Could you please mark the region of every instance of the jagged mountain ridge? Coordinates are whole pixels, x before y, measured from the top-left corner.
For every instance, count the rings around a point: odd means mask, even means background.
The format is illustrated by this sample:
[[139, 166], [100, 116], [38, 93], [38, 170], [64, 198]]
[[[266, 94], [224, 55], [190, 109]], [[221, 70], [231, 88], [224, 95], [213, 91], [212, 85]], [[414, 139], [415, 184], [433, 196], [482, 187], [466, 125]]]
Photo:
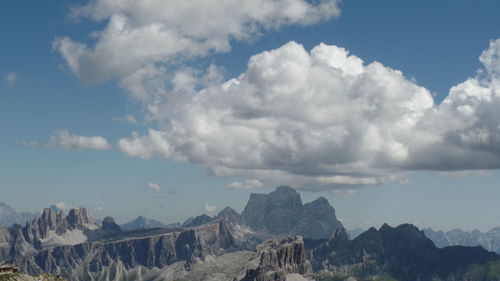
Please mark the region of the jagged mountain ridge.
[[[279, 244], [276, 240], [269, 240], [255, 248], [256, 243], [265, 236], [259, 233], [284, 235], [282, 231], [307, 233], [307, 231], [325, 233], [336, 219], [334, 210], [324, 197], [302, 205], [299, 193], [288, 187], [280, 187], [269, 194], [258, 195], [246, 205], [251, 210], [262, 209], [256, 226], [251, 229], [245, 216], [228, 207], [213, 218], [205, 215], [189, 220], [185, 227], [176, 229], [158, 228], [143, 228], [130, 231], [121, 230], [112, 217], [106, 217], [100, 226], [85, 209], [72, 210], [68, 215], [54, 209], [44, 210], [41, 216], [28, 222], [25, 226], [15, 225], [10, 228], [0, 228], [0, 259], [7, 259], [32, 273], [45, 272], [60, 273], [74, 281], [93, 280], [113, 281], [130, 280], [186, 280], [240, 281], [305, 280], [312, 277], [310, 268], [343, 275], [332, 275], [335, 281], [354, 276], [360, 280], [390, 276], [400, 281], [485, 281], [500, 280], [490, 273], [500, 267], [499, 257], [480, 248], [450, 247], [439, 249], [414, 226], [402, 225], [395, 228], [385, 225], [379, 230], [372, 228], [351, 240], [341, 224], [328, 235], [318, 235], [318, 239], [305, 238], [308, 253], [306, 255], [302, 238], [287, 238]], [[64, 237], [70, 233], [79, 233], [83, 235], [82, 241], [54, 240], [54, 236]], [[284, 220], [275, 225], [270, 225], [278, 220]], [[47, 243], [52, 240], [59, 243]]]
[[0, 225], [2, 225], [8, 227], [12, 226], [14, 224], [23, 224], [27, 221], [32, 219], [38, 216], [40, 214], [28, 212], [19, 212], [15, 210], [15, 209], [4, 203], [0, 202]]
[[[128, 269], [140, 266], [147, 268], [161, 268], [179, 261], [185, 261], [188, 267], [197, 259], [202, 259], [209, 255], [220, 255], [226, 251], [238, 249], [238, 243], [223, 220], [219, 220], [195, 229], [187, 229], [181, 232], [176, 232], [141, 238], [133, 238], [109, 242], [89, 242], [76, 245], [65, 245], [43, 250], [33, 256], [16, 258], [13, 262], [25, 271], [32, 273], [48, 272], [54, 274], [61, 274], [68, 276], [73, 272], [80, 272], [84, 269], [91, 273], [97, 273], [116, 262], [120, 262]], [[77, 276], [71, 276], [71, 280], [76, 280]]]
[[338, 277], [371, 278], [388, 275], [399, 281], [411, 281], [416, 280], [425, 281], [448, 280], [486, 280], [472, 278], [473, 266], [493, 262], [500, 262], [500, 256], [492, 252], [487, 251], [480, 247], [465, 247], [457, 246], [438, 249], [431, 240], [426, 237], [422, 231], [412, 225], [404, 224], [394, 228], [385, 224], [378, 230], [372, 227], [351, 241], [345, 229], [340, 229], [329, 239], [310, 249], [310, 257], [314, 271], [325, 270], [337, 273]]
[[467, 232], [457, 228], [450, 231], [445, 232], [441, 231], [435, 231], [431, 228], [427, 228], [423, 229], [425, 235], [431, 239], [438, 247], [457, 246], [480, 246], [484, 248], [489, 251], [493, 251], [500, 254], [500, 227], [496, 227], [486, 232], [482, 232], [477, 229], [469, 232]]
[[167, 227], [167, 225], [163, 224], [163, 223], [153, 219], [147, 218], [143, 216], [140, 216], [122, 225], [121, 224], [120, 228], [126, 231], [136, 230], [137, 229], [141, 229], [158, 228]]
[[303, 204], [299, 193], [294, 189], [288, 186], [279, 186], [273, 192], [266, 194], [252, 193], [246, 206], [241, 215], [230, 207], [226, 207], [213, 217], [203, 214], [197, 217], [190, 218], [183, 223], [182, 227], [193, 227], [207, 223], [215, 219], [224, 218], [234, 224], [249, 226], [253, 231], [269, 236], [276, 235], [280, 236], [297, 235], [315, 239], [328, 238], [337, 228], [342, 227], [342, 223], [336, 218], [335, 209], [331, 206], [326, 198], [320, 197], [313, 201]]

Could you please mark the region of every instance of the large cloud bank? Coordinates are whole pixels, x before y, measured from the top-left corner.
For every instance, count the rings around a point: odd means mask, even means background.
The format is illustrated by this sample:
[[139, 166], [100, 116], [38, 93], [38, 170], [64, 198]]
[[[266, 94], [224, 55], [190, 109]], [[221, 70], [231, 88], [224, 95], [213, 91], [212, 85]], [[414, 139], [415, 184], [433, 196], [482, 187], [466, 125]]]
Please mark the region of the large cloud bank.
[[96, 0], [74, 11], [74, 15], [99, 21], [109, 19], [108, 27], [94, 34], [97, 43], [91, 47], [64, 37], [57, 39], [54, 44], [66, 60], [70, 68], [82, 81], [90, 83], [113, 78], [146, 106], [147, 118], [158, 125], [142, 133], [134, 133], [118, 142], [118, 148], [129, 156], [147, 158], [158, 156], [202, 165], [214, 175], [244, 177], [247, 181], [231, 183], [231, 188], [261, 187], [263, 182], [289, 183], [306, 188], [341, 187], [380, 184], [394, 179], [401, 173], [417, 170], [457, 171], [479, 169], [495, 169], [500, 167], [500, 40], [493, 41], [479, 58], [484, 66], [477, 75], [451, 88], [449, 94], [442, 103], [436, 105], [430, 92], [402, 74], [378, 62], [367, 64], [343, 48], [321, 44], [309, 52], [300, 44], [291, 42], [277, 49], [256, 55], [249, 60], [247, 70], [238, 77], [224, 82], [217, 68], [213, 66], [204, 72], [180, 67], [185, 60], [230, 50], [230, 40], [245, 40], [259, 32], [292, 24], [310, 24], [339, 15], [337, 1], [316, 1], [314, 5], [304, 0], [248, 1], [146, 1], [127, 1]]
[[341, 186], [379, 184], [392, 179], [401, 172], [421, 169], [445, 170], [491, 169], [500, 167], [500, 96], [499, 70], [500, 40], [496, 40], [480, 57], [485, 67], [477, 76], [451, 88], [449, 95], [441, 104], [436, 105], [429, 91], [404, 77], [402, 73], [376, 62], [364, 66], [361, 59], [336, 46], [319, 45], [309, 53], [299, 44], [291, 42], [275, 50], [262, 53], [251, 58], [246, 72], [234, 79], [174, 98], [164, 105], [160, 129], [150, 129], [146, 135], [133, 134], [132, 138], [119, 140], [119, 149], [131, 156], [146, 158], [158, 155], [171, 159], [183, 160], [202, 165], [218, 176], [242, 176], [263, 181], [290, 182], [313, 186]]

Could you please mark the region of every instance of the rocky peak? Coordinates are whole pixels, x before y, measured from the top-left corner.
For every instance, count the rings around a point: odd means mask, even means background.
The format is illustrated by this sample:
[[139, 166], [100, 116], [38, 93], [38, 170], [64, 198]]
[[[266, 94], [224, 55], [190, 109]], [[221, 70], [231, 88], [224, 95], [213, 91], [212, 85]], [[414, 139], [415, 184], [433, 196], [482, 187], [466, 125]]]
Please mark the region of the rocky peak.
[[307, 204], [303, 205], [300, 195], [296, 190], [288, 186], [279, 186], [272, 192], [268, 194], [251, 194], [248, 202], [242, 214], [243, 222], [254, 230], [267, 232], [278, 235], [301, 235], [308, 238], [319, 239], [328, 238], [337, 228], [342, 226], [335, 216], [335, 211], [326, 198], [321, 197]]
[[203, 214], [201, 215], [191, 219], [188, 219], [183, 225], [183, 227], [194, 227], [202, 225], [210, 222], [213, 221], [213, 218], [205, 214]]
[[120, 226], [118, 225], [112, 217], [108, 216], [104, 218], [102, 224], [102, 230], [109, 232], [120, 232], [121, 230]]
[[216, 217], [218, 219], [225, 219], [234, 224], [241, 224], [242, 218], [240, 214], [233, 209], [229, 207], [227, 207], [220, 211]]
[[303, 207], [298, 221], [292, 230], [292, 234], [299, 234], [309, 238], [318, 239], [328, 238], [338, 229], [342, 227], [341, 222], [337, 220], [334, 208], [329, 203], [325, 197], [319, 197], [319, 198], [311, 202], [305, 204]]
[[298, 194], [296, 190], [293, 188], [289, 186], [281, 185], [282, 186], [278, 186], [271, 194]]
[[267, 241], [260, 251], [260, 261], [257, 268], [248, 270], [242, 281], [283, 281], [287, 280], [287, 275], [295, 274], [306, 275], [310, 275], [312, 272], [311, 264], [307, 258], [304, 243], [301, 237], [293, 237], [289, 236], [284, 239], [278, 244], [275, 238]]
[[97, 223], [94, 217], [92, 217], [86, 208], [79, 208], [77, 209], [71, 209], [68, 214], [65, 220], [69, 223], [68, 224], [71, 229], [77, 229], [85, 231], [97, 229], [98, 227]]

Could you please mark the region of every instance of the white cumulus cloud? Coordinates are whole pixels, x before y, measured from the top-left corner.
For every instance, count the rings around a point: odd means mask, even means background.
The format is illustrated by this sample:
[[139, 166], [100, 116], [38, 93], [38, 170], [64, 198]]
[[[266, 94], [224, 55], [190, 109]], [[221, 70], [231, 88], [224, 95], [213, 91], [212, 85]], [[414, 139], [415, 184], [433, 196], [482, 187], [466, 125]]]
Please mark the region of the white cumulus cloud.
[[111, 149], [111, 146], [106, 139], [100, 136], [81, 136], [72, 134], [66, 130], [56, 130], [53, 136], [50, 137], [49, 141], [45, 142], [29, 141], [24, 141], [23, 145], [31, 147], [40, 148], [60, 148], [70, 150], [106, 150]]
[[[435, 104], [430, 92], [404, 76], [400, 71], [392, 69], [378, 62], [366, 64], [343, 48], [321, 44], [308, 52], [299, 44], [291, 42], [277, 49], [259, 54], [250, 59], [247, 71], [236, 78], [217, 84], [212, 84], [199, 91], [172, 92], [169, 102], [157, 103], [159, 126], [143, 135], [136, 133], [130, 138], [120, 140], [119, 149], [129, 155], [145, 158], [157, 155], [170, 159], [192, 162], [204, 166], [215, 176], [242, 176], [264, 182], [289, 183], [306, 188], [339, 187], [380, 184], [393, 180], [402, 172], [424, 169], [444, 171], [482, 169], [495, 169], [500, 167], [500, 121], [499, 77], [497, 68], [500, 40], [496, 40], [480, 57], [486, 67], [477, 76], [451, 88], [449, 95], [441, 104]], [[234, 188], [243, 188], [246, 184], [237, 182], [229, 185]]]
[[[105, 29], [91, 33], [94, 44], [76, 42], [66, 36], [54, 40], [54, 48], [60, 52], [70, 69], [85, 83], [94, 83], [112, 78], [145, 106], [145, 124], [154, 124], [145, 133], [135, 132], [129, 137], [118, 140], [117, 147], [128, 156], [147, 159], [158, 156], [173, 160], [190, 162], [205, 167], [212, 175], [245, 178], [250, 180], [228, 184], [228, 188], [254, 188], [264, 183], [288, 184], [311, 189], [333, 187], [349, 190], [357, 186], [380, 184], [397, 179], [398, 175], [417, 170], [455, 171], [500, 169], [500, 40], [492, 41], [479, 58], [484, 67], [476, 75], [453, 87], [442, 103], [436, 105], [430, 92], [402, 73], [379, 62], [366, 63], [341, 47], [321, 44], [309, 51], [299, 44], [291, 42], [277, 49], [255, 55], [248, 62], [247, 70], [238, 77], [225, 81], [219, 68], [211, 66], [205, 71], [184, 67], [184, 63], [194, 59], [230, 50], [232, 41], [249, 40], [263, 32], [290, 25], [310, 25], [339, 15], [338, 0], [307, 1], [303, 0], [201, 0], [185, 1], [163, 0], [140, 1], [124, 0], [91, 0], [88, 4], [75, 8], [71, 16], [105, 22]], [[64, 138], [56, 135], [46, 146], [74, 147], [59, 140]], [[102, 138], [101, 147], [110, 146]]]
[[188, 1], [166, 0], [138, 1], [132, 0], [92, 0], [87, 4], [73, 9], [72, 17], [79, 19], [84, 18], [99, 22], [107, 21], [106, 27], [102, 30], [91, 34], [96, 43], [91, 46], [75, 41], [68, 37], [57, 38], [53, 43], [54, 48], [59, 51], [66, 61], [70, 69], [85, 83], [94, 83], [110, 78], [120, 79], [120, 84], [141, 100], [150, 100], [160, 94], [166, 73], [165, 65], [175, 65], [183, 61], [215, 53], [228, 52], [231, 48], [231, 41], [251, 40], [262, 32], [292, 25], [309, 25], [338, 16], [340, 12], [338, 5], [341, 0], [318, 0], [313, 2], [304, 0], [192, 0]]

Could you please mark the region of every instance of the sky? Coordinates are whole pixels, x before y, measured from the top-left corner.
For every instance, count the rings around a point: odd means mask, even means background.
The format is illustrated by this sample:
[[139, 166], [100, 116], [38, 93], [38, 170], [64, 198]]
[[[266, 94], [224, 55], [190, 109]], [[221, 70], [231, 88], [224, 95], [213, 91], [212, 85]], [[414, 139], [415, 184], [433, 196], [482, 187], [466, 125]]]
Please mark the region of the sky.
[[385, 222], [395, 225], [406, 222], [437, 229], [487, 230], [500, 224], [500, 172], [500, 41], [500, 3], [495, 0], [396, 1], [334, 0], [309, 1], [303, 0], [148, 1], [110, 0], [47, 1], [7, 0], [0, 2], [0, 159], [0, 200], [21, 211], [38, 211], [53, 204], [65, 207], [87, 207], [98, 217], [112, 215], [120, 224], [141, 214], [170, 224], [204, 212], [212, 215], [228, 205], [241, 212], [251, 192], [267, 193], [283, 183], [298, 189], [306, 202], [325, 195], [348, 228], [379, 226]]

